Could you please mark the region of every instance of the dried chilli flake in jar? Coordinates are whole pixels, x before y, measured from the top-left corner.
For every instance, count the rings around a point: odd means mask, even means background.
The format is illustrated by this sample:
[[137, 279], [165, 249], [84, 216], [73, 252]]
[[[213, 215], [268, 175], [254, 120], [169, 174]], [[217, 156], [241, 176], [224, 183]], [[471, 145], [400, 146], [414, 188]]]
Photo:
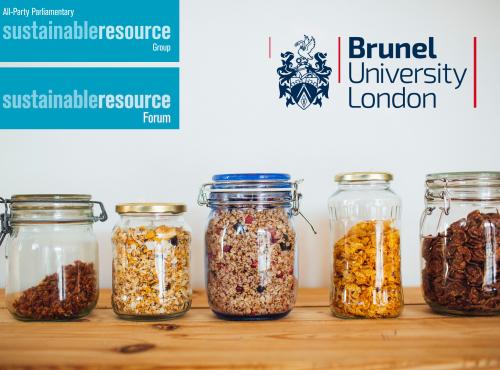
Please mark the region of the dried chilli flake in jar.
[[80, 261], [76, 261], [72, 264], [64, 265], [62, 269], [63, 273], [56, 273], [46, 276], [39, 284], [24, 291], [13, 301], [12, 305], [14, 309], [14, 313], [18, 318], [36, 320], [62, 320], [80, 317], [88, 312], [94, 307], [97, 300], [97, 275], [93, 263], [87, 263]]
[[280, 208], [262, 209], [247, 208], [243, 209], [220, 210], [216, 211], [209, 223], [206, 235], [208, 266], [207, 288], [211, 307], [214, 311], [228, 315], [262, 316], [285, 313], [291, 310], [295, 304], [297, 283], [295, 264], [295, 233], [286, 211]]
[[[190, 308], [192, 292], [190, 282], [190, 253], [191, 235], [180, 215], [185, 210], [185, 206], [166, 204], [155, 204], [156, 208], [150, 204], [145, 208], [144, 204], [124, 205], [117, 206], [117, 210], [121, 210], [122, 219], [120, 223], [114, 230], [112, 239], [114, 244], [113, 267], [113, 292], [112, 297], [113, 309], [120, 317], [132, 319], [167, 319], [182, 315]], [[151, 214], [144, 214], [146, 208]], [[142, 222], [150, 226], [140, 225]]]

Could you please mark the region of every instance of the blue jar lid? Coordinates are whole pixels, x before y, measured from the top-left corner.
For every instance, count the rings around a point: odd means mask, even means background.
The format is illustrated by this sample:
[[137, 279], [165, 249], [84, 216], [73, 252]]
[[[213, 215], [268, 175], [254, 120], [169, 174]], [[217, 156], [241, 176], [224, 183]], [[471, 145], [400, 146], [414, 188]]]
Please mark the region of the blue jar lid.
[[261, 181], [259, 180], [268, 181], [289, 181], [291, 177], [289, 174], [279, 173], [240, 173], [238, 174], [218, 174], [213, 176], [212, 179], [214, 182], [229, 181]]
[[295, 199], [297, 182], [292, 182], [290, 174], [280, 173], [241, 173], [227, 174], [217, 174], [212, 177], [212, 183], [205, 184], [200, 191], [198, 202], [201, 205], [205, 204], [214, 208], [225, 205], [232, 206], [259, 205], [269, 207], [273, 206], [278, 207], [291, 207]]

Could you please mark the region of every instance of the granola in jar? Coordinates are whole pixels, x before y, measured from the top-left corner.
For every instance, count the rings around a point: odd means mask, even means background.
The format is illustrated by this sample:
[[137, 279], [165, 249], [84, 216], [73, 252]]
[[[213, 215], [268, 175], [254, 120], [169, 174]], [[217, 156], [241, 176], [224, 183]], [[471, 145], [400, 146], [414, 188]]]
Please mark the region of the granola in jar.
[[207, 290], [210, 306], [217, 314], [232, 316], [246, 316], [255, 317], [287, 314], [293, 307], [296, 297], [297, 282], [295, 260], [296, 254], [295, 232], [286, 210], [281, 208], [262, 209], [246, 208], [242, 209], [234, 208], [215, 211], [209, 223], [206, 234], [207, 259], [208, 263]]
[[207, 292], [210, 309], [220, 318], [231, 320], [263, 320], [276, 319], [286, 316], [294, 307], [298, 283], [298, 250], [292, 218], [298, 214], [298, 200], [301, 196], [297, 189], [298, 182], [290, 181], [290, 176], [285, 174], [253, 173], [255, 174], [225, 174], [213, 176], [213, 183], [206, 184], [201, 188], [198, 203], [210, 207], [211, 211], [205, 235]]
[[125, 209], [129, 212], [122, 215], [122, 223], [114, 228], [112, 240], [114, 245], [113, 262], [113, 283], [112, 302], [114, 311], [122, 318], [137, 319], [167, 319], [182, 315], [190, 308], [192, 292], [190, 282], [190, 255], [191, 233], [176, 219], [177, 226], [171, 224], [163, 223], [167, 218], [171, 221], [173, 215], [155, 214], [157, 215], [132, 214], [129, 208]]

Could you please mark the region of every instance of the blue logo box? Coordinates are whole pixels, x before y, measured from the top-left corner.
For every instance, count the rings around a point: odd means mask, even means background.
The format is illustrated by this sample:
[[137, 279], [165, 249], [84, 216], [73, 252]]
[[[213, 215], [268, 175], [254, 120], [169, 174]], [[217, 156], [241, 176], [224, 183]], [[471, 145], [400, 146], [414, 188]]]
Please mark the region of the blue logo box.
[[0, 68], [0, 129], [179, 129], [179, 68]]
[[125, 62], [179, 62], [179, 0], [142, 0], [138, 2], [132, 1], [104, 0], [53, 0], [49, 1], [24, 0], [20, 1], [3, 1], [0, 6], [0, 62], [64, 62], [68, 61]]

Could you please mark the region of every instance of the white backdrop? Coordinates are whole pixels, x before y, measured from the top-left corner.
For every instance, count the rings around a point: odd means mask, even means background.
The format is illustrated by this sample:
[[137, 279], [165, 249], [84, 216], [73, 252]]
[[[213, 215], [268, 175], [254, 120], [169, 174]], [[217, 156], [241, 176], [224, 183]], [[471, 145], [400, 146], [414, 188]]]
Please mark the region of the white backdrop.
[[[494, 1], [323, 1], [281, 1], [181, 0], [181, 130], [175, 131], [0, 131], [0, 195], [7, 196], [18, 193], [89, 193], [106, 204], [111, 216], [109, 221], [95, 227], [100, 241], [101, 285], [109, 288], [111, 281], [111, 252], [110, 231], [117, 218], [114, 209], [115, 203], [133, 201], [178, 201], [188, 203], [187, 219], [193, 229], [193, 283], [196, 288], [204, 285], [202, 230], [209, 210], [196, 206], [198, 187], [215, 173], [268, 171], [289, 173], [296, 178], [305, 178], [303, 210], [320, 232], [316, 237], [301, 219], [297, 219], [300, 248], [300, 282], [302, 286], [327, 286], [329, 256], [327, 198], [334, 191], [333, 174], [343, 171], [376, 170], [391, 171], [395, 174], [394, 189], [403, 197], [402, 266], [405, 285], [419, 285], [420, 263], [418, 240], [419, 217], [423, 208], [424, 174], [437, 171], [498, 170], [500, 128], [497, 116], [500, 50], [500, 2]], [[470, 69], [462, 88], [456, 92], [437, 88], [439, 109], [415, 110], [355, 110], [347, 108], [347, 89], [344, 83], [338, 87], [332, 75], [331, 100], [325, 100], [323, 108], [311, 107], [304, 112], [296, 107], [287, 108], [278, 98], [276, 67], [280, 66], [279, 51], [292, 50], [293, 44], [305, 34], [316, 36], [317, 51], [328, 51], [328, 64], [336, 69], [336, 36], [363, 36], [369, 41], [423, 41], [435, 35], [438, 58], [445, 62]], [[472, 110], [472, 36], [478, 36], [478, 109]], [[267, 58], [267, 36], [273, 39], [272, 59]], [[5, 263], [0, 261], [0, 285], [4, 284]], [[347, 80], [345, 57], [343, 82]]]

